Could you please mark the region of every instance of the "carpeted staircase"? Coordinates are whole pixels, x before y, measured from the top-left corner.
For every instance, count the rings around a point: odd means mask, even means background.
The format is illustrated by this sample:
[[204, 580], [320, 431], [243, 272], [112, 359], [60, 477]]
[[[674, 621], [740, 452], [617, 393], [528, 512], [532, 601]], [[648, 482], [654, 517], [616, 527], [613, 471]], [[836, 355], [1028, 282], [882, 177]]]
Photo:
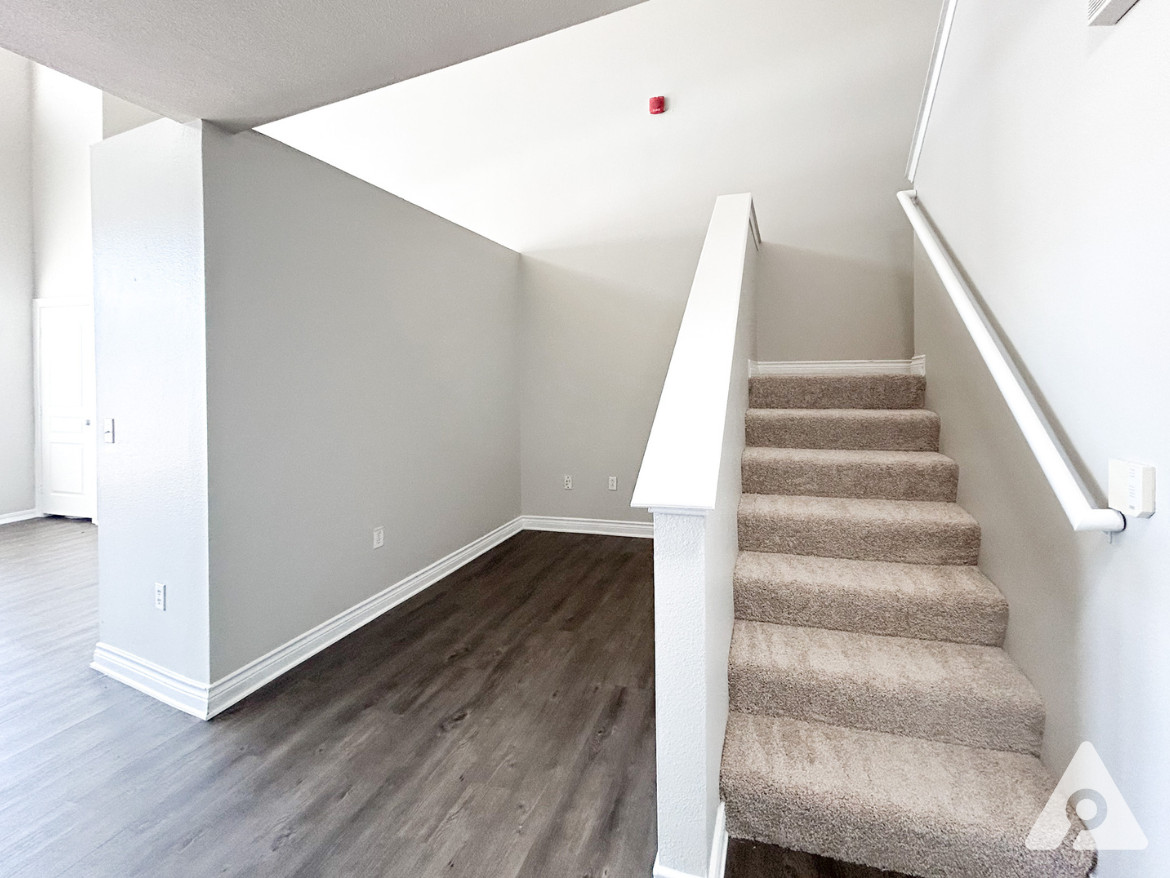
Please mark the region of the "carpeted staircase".
[[955, 503], [959, 475], [955, 462], [938, 453], [939, 417], [922, 409], [926, 380], [916, 376], [755, 377], [751, 381], [739, 522], [740, 554], [735, 575], [735, 622], [729, 669], [731, 709], [722, 764], [721, 785], [729, 835], [911, 875], [983, 878], [1084, 878], [1093, 868], [1094, 854], [1071, 849], [1072, 832], [1058, 851], [1029, 851], [1023, 842], [1056, 784], [1038, 758], [1046, 713], [1038, 693], [1001, 648], [1009, 616], [1005, 597], [977, 570], [981, 527]]

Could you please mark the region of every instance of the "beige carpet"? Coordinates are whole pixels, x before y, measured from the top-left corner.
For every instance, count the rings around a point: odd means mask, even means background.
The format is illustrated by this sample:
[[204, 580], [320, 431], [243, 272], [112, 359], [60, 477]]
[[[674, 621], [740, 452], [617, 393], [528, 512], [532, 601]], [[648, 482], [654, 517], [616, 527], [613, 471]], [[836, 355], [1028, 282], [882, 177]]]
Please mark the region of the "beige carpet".
[[1093, 869], [1095, 855], [1065, 847], [1054, 852], [1029, 851], [1023, 841], [1056, 783], [1039, 758], [1045, 709], [1035, 689], [1002, 649], [1009, 609], [1002, 595], [977, 569], [981, 528], [955, 501], [959, 474], [953, 461], [938, 453], [939, 418], [922, 410], [926, 381], [916, 376], [768, 377], [752, 378], [739, 519], [740, 555], [735, 574], [735, 624], [729, 667], [731, 705], [721, 782], [731, 837], [923, 878], [1083, 878]]
[[877, 450], [800, 449], [748, 447], [742, 459], [743, 491], [756, 494], [779, 493], [850, 498], [876, 498], [951, 502], [957, 498], [958, 469], [954, 461], [938, 453]]
[[1001, 593], [975, 566], [908, 564], [743, 551], [738, 557], [734, 582], [735, 610], [737, 618], [789, 625], [997, 646], [1003, 645], [1008, 619], [1008, 603]]
[[891, 410], [841, 409], [780, 409], [754, 408], [748, 411], [746, 419], [746, 437], [748, 446], [815, 449], [871, 449], [901, 451], [937, 451], [939, 446], [939, 418], [935, 413], [919, 409]]

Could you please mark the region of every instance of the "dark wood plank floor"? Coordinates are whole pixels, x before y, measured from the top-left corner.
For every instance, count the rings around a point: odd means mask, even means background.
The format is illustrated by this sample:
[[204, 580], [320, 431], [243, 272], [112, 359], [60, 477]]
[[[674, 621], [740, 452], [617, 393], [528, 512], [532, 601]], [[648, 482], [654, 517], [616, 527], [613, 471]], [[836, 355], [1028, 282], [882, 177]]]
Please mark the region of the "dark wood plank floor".
[[95, 528], [80, 522], [41, 520], [0, 527], [0, 873], [9, 878], [136, 876], [647, 876], [655, 854], [652, 561], [650, 541], [537, 533], [522, 534], [322, 653], [207, 724], [188, 717], [87, 669], [96, 636]]
[[[315, 657], [209, 723], [198, 722], [87, 668], [97, 636], [96, 529], [86, 522], [46, 519], [0, 527], [0, 873], [4, 878], [268, 876], [427, 876], [623, 878], [649, 876], [655, 852], [652, 560], [650, 541], [525, 532]], [[732, 841], [727, 878], [875, 878], [879, 875], [760, 845]]]

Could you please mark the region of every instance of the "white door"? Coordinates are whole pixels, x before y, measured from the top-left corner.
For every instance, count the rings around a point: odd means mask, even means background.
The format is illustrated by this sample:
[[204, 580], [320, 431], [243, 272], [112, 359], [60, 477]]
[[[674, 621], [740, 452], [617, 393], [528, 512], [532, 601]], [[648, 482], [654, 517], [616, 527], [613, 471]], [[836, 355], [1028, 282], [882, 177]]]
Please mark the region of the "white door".
[[96, 510], [96, 454], [94, 332], [92, 303], [86, 300], [38, 299], [35, 303], [35, 347], [37, 386], [38, 487], [40, 511], [44, 514], [94, 518]]

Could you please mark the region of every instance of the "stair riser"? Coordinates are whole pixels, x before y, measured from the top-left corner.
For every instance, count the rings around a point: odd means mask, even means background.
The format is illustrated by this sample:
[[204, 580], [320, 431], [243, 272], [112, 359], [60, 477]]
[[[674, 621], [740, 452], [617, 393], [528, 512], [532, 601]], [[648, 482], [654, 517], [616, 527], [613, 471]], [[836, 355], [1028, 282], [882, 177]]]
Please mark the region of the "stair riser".
[[[915, 875], [943, 878], [1087, 878], [1096, 858], [1092, 851], [1029, 852], [1017, 838], [1002, 838], [993, 846], [976, 844], [960, 832], [929, 831], [913, 826], [892, 826], [884, 815], [859, 812], [829, 805], [797, 788], [768, 801], [766, 809], [733, 798], [725, 803], [726, 830], [731, 838], [750, 840], [850, 863], [863, 862], [867, 867], [906, 876]], [[925, 865], [917, 850], [930, 850], [930, 865]], [[862, 874], [871, 874], [863, 866]]]
[[935, 452], [939, 450], [939, 420], [932, 412], [920, 419], [893, 418], [888, 420], [842, 418], [830, 416], [822, 418], [798, 417], [770, 417], [767, 413], [756, 415], [749, 412], [746, 421], [746, 442], [748, 446], [767, 447], [846, 450], [850, 449]]
[[739, 619], [768, 622], [777, 624], [959, 643], [1002, 646], [1007, 629], [1008, 611], [1006, 603], [958, 602], [941, 596], [935, 600], [900, 600], [895, 596], [875, 595], [836, 594], [795, 582], [747, 582], [737, 579], [734, 586], [735, 616]]
[[1039, 755], [1044, 723], [1044, 708], [1039, 704], [1017, 705], [980, 697], [980, 692], [963, 693], [966, 697], [947, 697], [947, 693], [921, 691], [907, 687], [877, 693], [851, 681], [828, 675], [818, 675], [805, 669], [802, 673], [778, 677], [767, 669], [733, 666], [728, 670], [732, 710], [744, 713], [792, 718], [993, 750]]
[[1057, 781], [1034, 756], [977, 749], [800, 721], [747, 715], [733, 711], [729, 716], [720, 783], [729, 835], [910, 875], [963, 878], [1086, 878], [1096, 863], [1095, 853], [1072, 849], [1079, 827], [1073, 826], [1058, 850], [1029, 851], [1024, 840]]
[[742, 467], [743, 491], [748, 493], [808, 496], [953, 502], [957, 498], [958, 467], [952, 460], [920, 464], [911, 462], [895, 466], [851, 463], [845, 464], [750, 460], [745, 458]]
[[931, 525], [918, 522], [845, 522], [831, 518], [785, 517], [746, 513], [741, 510], [738, 518], [740, 550], [852, 559], [927, 564], [957, 564], [974, 565], [978, 561], [980, 533], [977, 525]]
[[925, 391], [925, 379], [919, 376], [892, 375], [888, 376], [761, 376], [750, 379], [749, 404], [751, 408], [819, 409], [917, 409], [923, 406]]

